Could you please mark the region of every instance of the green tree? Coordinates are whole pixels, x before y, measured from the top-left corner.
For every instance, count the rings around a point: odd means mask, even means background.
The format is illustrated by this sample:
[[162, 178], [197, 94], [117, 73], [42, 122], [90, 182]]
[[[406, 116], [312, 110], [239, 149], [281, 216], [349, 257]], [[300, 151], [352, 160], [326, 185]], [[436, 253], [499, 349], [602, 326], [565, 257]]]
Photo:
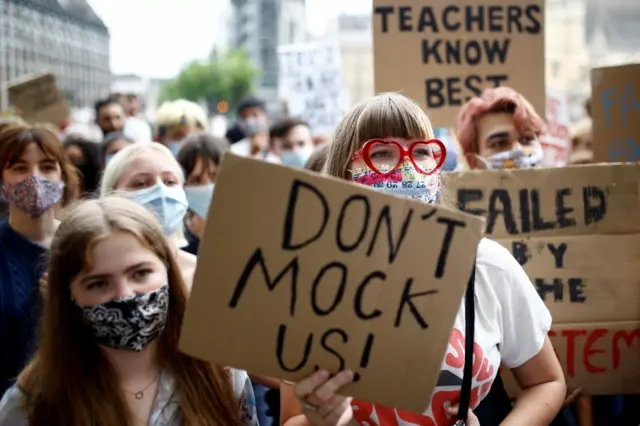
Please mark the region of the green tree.
[[251, 61], [245, 52], [238, 50], [229, 50], [223, 54], [214, 50], [208, 59], [203, 61], [194, 61], [186, 65], [176, 78], [166, 83], [161, 89], [159, 98], [161, 102], [178, 99], [185, 99], [197, 102], [202, 100], [206, 101], [211, 111], [215, 111], [217, 102], [226, 101], [232, 107], [253, 91], [259, 71]]

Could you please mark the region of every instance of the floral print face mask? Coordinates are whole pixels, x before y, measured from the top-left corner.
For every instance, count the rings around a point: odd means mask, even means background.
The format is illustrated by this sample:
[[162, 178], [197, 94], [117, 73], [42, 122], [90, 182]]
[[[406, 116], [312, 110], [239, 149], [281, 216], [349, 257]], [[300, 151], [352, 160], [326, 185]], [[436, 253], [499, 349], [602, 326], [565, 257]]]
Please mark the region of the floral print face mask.
[[4, 183], [0, 186], [0, 194], [6, 198], [8, 202], [26, 213], [30, 216], [35, 218], [40, 216], [62, 200], [64, 188], [64, 183], [49, 180], [39, 176], [30, 176], [14, 184]]
[[97, 343], [116, 349], [122, 349], [139, 352], [143, 350], [154, 340], [159, 337], [165, 327], [168, 315], [169, 299], [169, 290], [167, 284], [158, 289], [147, 293], [126, 298], [113, 300], [106, 303], [83, 307], [79, 308], [85, 321], [92, 330]]

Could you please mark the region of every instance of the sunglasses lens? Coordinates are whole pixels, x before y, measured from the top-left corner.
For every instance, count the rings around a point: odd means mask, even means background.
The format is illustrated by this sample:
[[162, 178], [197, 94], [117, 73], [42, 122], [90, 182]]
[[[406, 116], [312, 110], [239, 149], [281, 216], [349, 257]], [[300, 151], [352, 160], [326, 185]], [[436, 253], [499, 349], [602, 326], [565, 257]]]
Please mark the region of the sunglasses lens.
[[434, 171], [440, 162], [441, 157], [443, 154], [438, 144], [434, 143], [419, 143], [414, 145], [410, 154], [416, 166], [421, 171], [428, 174]]
[[398, 164], [401, 158], [401, 153], [399, 148], [394, 144], [378, 142], [373, 142], [368, 147], [368, 152], [372, 165], [377, 173], [386, 174], [395, 168]]

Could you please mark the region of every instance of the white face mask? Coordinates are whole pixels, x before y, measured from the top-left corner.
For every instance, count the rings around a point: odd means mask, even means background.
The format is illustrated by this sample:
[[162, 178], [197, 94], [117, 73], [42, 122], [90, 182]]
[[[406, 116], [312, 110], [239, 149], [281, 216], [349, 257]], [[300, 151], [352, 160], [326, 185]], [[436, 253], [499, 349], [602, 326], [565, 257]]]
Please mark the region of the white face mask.
[[532, 168], [539, 167], [544, 157], [544, 152], [541, 145], [537, 143], [532, 144], [532, 145], [524, 147], [521, 146], [512, 150], [495, 154], [487, 158], [476, 156], [479, 161], [483, 163], [485, 169], [513, 169]]

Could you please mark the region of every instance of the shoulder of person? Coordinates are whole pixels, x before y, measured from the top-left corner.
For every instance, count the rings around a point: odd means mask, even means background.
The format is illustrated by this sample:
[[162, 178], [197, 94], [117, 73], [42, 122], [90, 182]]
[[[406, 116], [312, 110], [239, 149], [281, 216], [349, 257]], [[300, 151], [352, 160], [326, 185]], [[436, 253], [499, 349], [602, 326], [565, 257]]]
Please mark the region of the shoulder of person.
[[25, 395], [16, 385], [7, 390], [0, 402], [0, 426], [28, 426], [28, 418], [27, 414], [24, 410]]
[[238, 400], [247, 389], [247, 385], [251, 389], [251, 382], [249, 377], [246, 371], [241, 369], [229, 368], [228, 371], [234, 394]]
[[245, 138], [235, 143], [230, 146], [230, 151], [235, 154], [237, 155], [248, 156], [250, 153], [250, 144], [249, 139]]
[[494, 274], [509, 274], [515, 271], [514, 269], [518, 271], [521, 270], [521, 266], [513, 256], [509, 250], [497, 242], [488, 238], [482, 238], [478, 246], [476, 261], [476, 267], [485, 269], [488, 272]]

